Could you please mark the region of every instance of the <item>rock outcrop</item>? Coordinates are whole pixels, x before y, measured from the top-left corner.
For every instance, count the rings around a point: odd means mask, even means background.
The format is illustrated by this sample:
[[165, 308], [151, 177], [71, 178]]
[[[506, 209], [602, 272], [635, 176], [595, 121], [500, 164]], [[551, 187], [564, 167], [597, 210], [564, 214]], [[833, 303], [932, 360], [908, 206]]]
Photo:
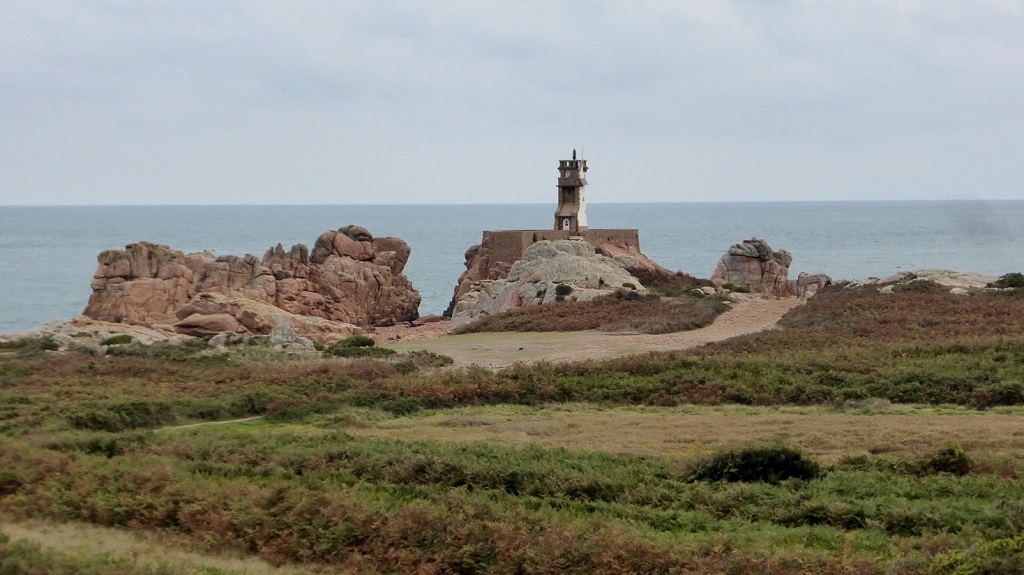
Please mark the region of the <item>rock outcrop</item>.
[[527, 248], [521, 260], [511, 264], [506, 272], [493, 274], [501, 278], [476, 280], [458, 300], [453, 307], [451, 329], [455, 330], [483, 316], [496, 314], [518, 307], [551, 303], [560, 298], [583, 302], [625, 287], [645, 295], [646, 289], [624, 268], [636, 262], [628, 256], [607, 257], [596, 253], [595, 248], [585, 241], [558, 240], [537, 242]]
[[998, 281], [999, 277], [995, 275], [972, 272], [962, 272], [950, 270], [931, 268], [925, 268], [914, 272], [914, 280], [919, 281], [931, 281], [950, 288], [973, 289], [984, 288], [989, 285]]
[[[447, 317], [452, 317], [457, 303], [481, 281], [493, 281], [507, 278], [513, 265], [517, 260], [511, 257], [504, 257], [498, 254], [510, 253], [499, 246], [492, 245], [491, 241], [501, 241], [501, 236], [486, 236], [481, 244], [471, 246], [465, 253], [465, 270], [458, 279], [452, 299], [443, 315]], [[627, 268], [644, 268], [672, 273], [657, 264], [631, 245], [609, 241], [591, 242], [583, 241], [591, 246], [596, 254], [615, 259]]]
[[950, 288], [951, 293], [963, 295], [968, 294], [970, 290], [981, 290], [994, 293], [1000, 291], [997, 287], [988, 287], [1000, 278], [994, 275], [974, 272], [962, 272], [944, 269], [930, 268], [924, 268], [915, 272], [901, 271], [884, 278], [873, 277], [862, 280], [852, 282], [846, 287], [879, 286], [882, 293], [892, 293], [895, 286], [912, 284], [918, 282], [930, 282]]
[[822, 287], [830, 284], [832, 280], [827, 275], [801, 273], [796, 280], [788, 280], [789, 268], [793, 260], [792, 254], [785, 250], [774, 251], [764, 239], [752, 238], [730, 247], [726, 254], [722, 256], [711, 277], [711, 281], [718, 287], [729, 284], [748, 288], [754, 292], [781, 297], [793, 296], [809, 297]]
[[268, 250], [261, 259], [253, 255], [217, 257], [208, 252], [186, 254], [165, 245], [142, 242], [127, 245], [125, 250], [107, 250], [98, 255], [99, 264], [92, 283], [92, 294], [83, 315], [96, 320], [147, 326], [172, 326], [180, 333], [199, 335], [228, 331], [267, 334], [277, 325], [273, 318], [283, 316], [303, 336], [359, 332], [357, 326], [389, 325], [418, 318], [419, 294], [402, 271], [411, 253], [408, 244], [397, 238], [374, 238], [366, 228], [349, 226], [320, 234], [311, 253], [302, 243], [286, 251], [280, 244]]

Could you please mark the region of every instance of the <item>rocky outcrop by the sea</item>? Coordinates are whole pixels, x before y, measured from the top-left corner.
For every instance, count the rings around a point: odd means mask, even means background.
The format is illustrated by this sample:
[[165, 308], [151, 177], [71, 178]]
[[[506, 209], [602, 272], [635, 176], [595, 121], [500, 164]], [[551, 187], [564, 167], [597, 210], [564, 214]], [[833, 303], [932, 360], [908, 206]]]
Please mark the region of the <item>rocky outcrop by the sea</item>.
[[796, 280], [789, 280], [789, 268], [793, 260], [792, 254], [785, 250], [775, 250], [763, 239], [751, 238], [731, 246], [718, 263], [711, 277], [711, 281], [718, 287], [728, 284], [748, 288], [754, 292], [781, 297], [795, 296], [802, 297], [811, 297], [818, 289], [832, 283], [831, 278], [824, 274], [810, 274], [801, 272]]
[[613, 258], [596, 253], [595, 248], [585, 241], [569, 240], [539, 241], [527, 248], [521, 260], [510, 265], [500, 278], [476, 280], [455, 303], [452, 315], [451, 329], [455, 330], [483, 316], [496, 314], [518, 307], [551, 303], [561, 298], [576, 301], [584, 301], [625, 288], [645, 295], [646, 289], [625, 269], [636, 264], [636, 257], [623, 253]]
[[348, 226], [321, 234], [311, 250], [299, 243], [286, 252], [280, 244], [268, 250], [261, 259], [253, 255], [217, 257], [208, 252], [185, 254], [168, 246], [144, 242], [130, 244], [123, 250], [107, 250], [98, 255], [99, 264], [92, 283], [93, 292], [83, 315], [98, 321], [145, 326], [183, 334], [202, 336], [225, 332], [244, 334], [269, 334], [275, 326], [286, 323], [303, 336], [326, 342], [362, 331], [362, 327], [389, 325], [418, 318], [419, 294], [402, 272], [411, 252], [409, 246], [399, 238], [374, 238], [367, 229], [357, 226]]
[[1000, 279], [996, 275], [973, 272], [964, 272], [935, 268], [924, 268], [914, 272], [900, 271], [883, 278], [873, 277], [848, 283], [847, 287], [876, 286], [884, 293], [891, 293], [896, 286], [924, 282], [928, 282], [949, 288], [951, 293], [963, 295], [968, 294], [972, 290], [980, 290], [997, 292], [1001, 289], [993, 286]]
[[[465, 270], [458, 279], [452, 299], [443, 315], [451, 318], [457, 303], [481, 281], [493, 281], [507, 278], [512, 267], [516, 260], [506, 261], [496, 254], [499, 250], [494, 249], [486, 237], [481, 244], [471, 246], [465, 253]], [[596, 254], [615, 259], [626, 268], [643, 268], [671, 273], [670, 271], [663, 268], [638, 250], [628, 245], [607, 241], [591, 243], [584, 241], [590, 245]]]

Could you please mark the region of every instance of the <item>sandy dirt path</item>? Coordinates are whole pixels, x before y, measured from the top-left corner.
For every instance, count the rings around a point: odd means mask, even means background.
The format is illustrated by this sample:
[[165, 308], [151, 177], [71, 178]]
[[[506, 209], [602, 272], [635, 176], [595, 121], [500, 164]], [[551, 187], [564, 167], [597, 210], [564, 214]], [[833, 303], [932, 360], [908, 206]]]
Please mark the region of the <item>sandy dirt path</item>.
[[660, 335], [651, 335], [635, 333], [590, 331], [542, 333], [501, 333], [469, 334], [384, 344], [398, 351], [426, 350], [454, 357], [456, 366], [478, 365], [490, 368], [500, 368], [519, 362], [549, 361], [558, 362], [587, 359], [600, 359], [658, 351], [686, 349], [729, 338], [772, 328], [784, 314], [805, 301], [797, 298], [766, 298], [749, 300], [735, 305], [733, 309], [719, 316], [712, 325], [692, 331]]

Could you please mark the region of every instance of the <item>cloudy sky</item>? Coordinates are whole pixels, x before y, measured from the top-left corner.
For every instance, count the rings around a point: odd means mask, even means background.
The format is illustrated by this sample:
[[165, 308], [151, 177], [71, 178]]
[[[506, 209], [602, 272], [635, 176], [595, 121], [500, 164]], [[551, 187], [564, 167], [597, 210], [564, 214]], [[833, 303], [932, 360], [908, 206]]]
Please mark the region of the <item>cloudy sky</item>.
[[258, 204], [545, 203], [552, 201], [557, 161], [578, 148], [590, 162], [591, 202], [1024, 198], [1024, 2], [1016, 0], [430, 0], [11, 1], [0, 2], [0, 205], [80, 204]]

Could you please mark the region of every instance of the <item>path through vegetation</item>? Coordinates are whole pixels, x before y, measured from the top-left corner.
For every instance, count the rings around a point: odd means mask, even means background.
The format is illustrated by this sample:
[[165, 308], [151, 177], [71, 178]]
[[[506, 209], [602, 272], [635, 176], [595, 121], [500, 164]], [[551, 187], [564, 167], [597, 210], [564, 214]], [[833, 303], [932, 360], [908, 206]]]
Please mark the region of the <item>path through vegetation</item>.
[[721, 315], [709, 326], [685, 332], [657, 335], [634, 333], [589, 331], [575, 332], [510, 332], [456, 335], [386, 345], [398, 351], [425, 350], [451, 356], [457, 366], [478, 365], [491, 368], [500, 368], [519, 362], [549, 361], [556, 362], [589, 359], [603, 359], [656, 351], [666, 351], [690, 348], [772, 328], [787, 312], [805, 301], [797, 298], [768, 298], [749, 300], [735, 305], [733, 309]]

